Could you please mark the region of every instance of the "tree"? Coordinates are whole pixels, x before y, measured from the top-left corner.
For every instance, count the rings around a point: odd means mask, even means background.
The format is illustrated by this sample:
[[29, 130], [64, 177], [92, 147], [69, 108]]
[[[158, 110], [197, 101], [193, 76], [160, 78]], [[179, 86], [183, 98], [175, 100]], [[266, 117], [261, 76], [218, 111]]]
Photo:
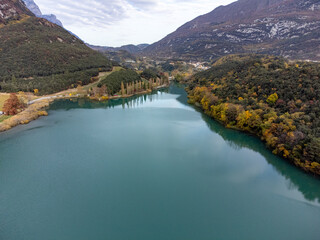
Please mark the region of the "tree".
[[121, 85], [121, 93], [123, 97], [125, 94], [124, 84], [122, 80]]
[[3, 111], [5, 115], [15, 115], [19, 112], [17, 111], [23, 107], [16, 94], [14, 93], [10, 94], [10, 95], [9, 99], [6, 100], [3, 107]]
[[272, 94], [268, 97], [267, 102], [268, 103], [272, 105], [274, 105], [277, 101], [279, 98], [277, 94], [278, 93], [273, 93], [275, 94]]
[[153, 80], [151, 78], [149, 81], [149, 89], [152, 90], [153, 90]]
[[156, 72], [150, 69], [147, 69], [143, 71], [140, 75], [141, 77], [147, 80], [152, 79], [150, 78], [156, 79], [158, 76]]
[[238, 111], [236, 106], [233, 104], [229, 104], [226, 110], [226, 116], [228, 120], [229, 123], [236, 121], [238, 115]]
[[106, 85], [102, 85], [100, 89], [100, 95], [103, 96], [106, 94], [107, 94], [107, 89]]
[[12, 75], [12, 83], [15, 84], [17, 83], [17, 79], [16, 79], [15, 75]]
[[100, 92], [100, 88], [96, 87], [93, 87], [92, 90], [93, 96], [97, 97], [98, 95], [99, 97]]
[[126, 90], [128, 96], [130, 94], [129, 83], [126, 83]]

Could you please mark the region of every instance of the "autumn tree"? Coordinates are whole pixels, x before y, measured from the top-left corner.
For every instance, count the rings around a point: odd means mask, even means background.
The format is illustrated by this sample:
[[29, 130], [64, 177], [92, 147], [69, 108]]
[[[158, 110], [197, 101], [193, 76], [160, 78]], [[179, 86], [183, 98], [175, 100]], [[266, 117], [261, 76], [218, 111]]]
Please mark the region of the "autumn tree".
[[126, 83], [126, 92], [128, 96], [130, 94], [129, 85], [130, 84]]
[[123, 97], [125, 94], [125, 90], [123, 80], [121, 83], [121, 93]]
[[229, 104], [227, 109], [226, 110], [226, 116], [229, 122], [233, 122], [236, 121], [238, 115], [238, 111], [236, 106], [233, 104]]
[[3, 111], [5, 115], [15, 115], [19, 112], [17, 111], [23, 107], [16, 94], [14, 93], [10, 94], [10, 95], [9, 99], [6, 100], [3, 107]]
[[277, 102], [279, 98], [277, 94], [278, 93], [273, 93], [275, 94], [272, 94], [268, 97], [267, 102], [268, 103], [272, 105], [273, 105]]
[[105, 95], [107, 94], [107, 86], [106, 85], [102, 85], [100, 89], [100, 95], [104, 96]]
[[100, 88], [98, 87], [93, 87], [92, 90], [93, 96], [97, 97], [98, 96], [100, 95]]

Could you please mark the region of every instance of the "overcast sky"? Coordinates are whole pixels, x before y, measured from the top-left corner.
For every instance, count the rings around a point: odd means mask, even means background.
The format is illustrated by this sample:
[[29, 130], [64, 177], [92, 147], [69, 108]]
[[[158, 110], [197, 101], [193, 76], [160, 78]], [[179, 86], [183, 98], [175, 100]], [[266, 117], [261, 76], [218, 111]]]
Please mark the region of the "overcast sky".
[[152, 43], [161, 39], [178, 28], [178, 27], [200, 15], [210, 12], [215, 8], [221, 5], [226, 5], [236, 0], [76, 0], [72, 1], [68, 0], [35, 0], [43, 14], [55, 14], [67, 29], [73, 32], [85, 41], [91, 44], [106, 46], [119, 46], [128, 44]]

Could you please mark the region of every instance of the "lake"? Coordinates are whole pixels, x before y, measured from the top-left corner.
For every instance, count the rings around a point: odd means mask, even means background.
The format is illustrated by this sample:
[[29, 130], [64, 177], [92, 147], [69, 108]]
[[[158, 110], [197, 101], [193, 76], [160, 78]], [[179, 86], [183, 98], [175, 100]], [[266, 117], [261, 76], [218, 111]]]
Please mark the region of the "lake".
[[184, 89], [173, 85], [169, 89], [148, 95], [100, 103], [83, 100], [59, 100], [52, 104], [49, 110], [49, 116], [0, 134], [0, 239], [7, 240], [192, 240], [320, 240], [320, 181], [312, 177], [272, 154], [257, 138], [232, 130], [226, 129], [187, 103], [187, 97]]

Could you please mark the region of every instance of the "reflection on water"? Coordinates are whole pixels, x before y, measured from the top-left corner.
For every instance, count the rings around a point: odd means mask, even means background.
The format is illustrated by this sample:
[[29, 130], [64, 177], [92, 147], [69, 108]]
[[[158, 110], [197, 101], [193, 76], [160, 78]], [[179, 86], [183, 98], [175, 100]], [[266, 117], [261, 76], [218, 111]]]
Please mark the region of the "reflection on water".
[[247, 148], [259, 153], [264, 156], [265, 160], [273, 166], [275, 170], [283, 176], [288, 180], [288, 189], [295, 189], [299, 190], [303, 194], [306, 199], [310, 201], [314, 201], [320, 203], [320, 190], [319, 186], [320, 182], [318, 178], [315, 178], [303, 172], [299, 169], [287, 162], [286, 160], [276, 156], [269, 150], [266, 147], [258, 138], [251, 136], [245, 134], [234, 130], [226, 129], [218, 123], [214, 121], [207, 116], [203, 115], [203, 119], [211, 130], [217, 133], [232, 147], [236, 149]]
[[[301, 192], [307, 200], [320, 203], [320, 180], [309, 175], [303, 172], [284, 160], [272, 154], [258, 138], [237, 131], [224, 128], [221, 124], [213, 120], [202, 112], [202, 118], [206, 123], [210, 130], [220, 135], [230, 147], [236, 150], [244, 148], [250, 149], [261, 154], [269, 164], [273, 166], [276, 171], [287, 179], [287, 187], [292, 190], [295, 189]], [[61, 100], [55, 102], [50, 106], [50, 110], [57, 110], [61, 109], [66, 110], [81, 108], [90, 109], [101, 108], [105, 109], [112, 108], [119, 108], [128, 109], [151, 106], [155, 107], [157, 101], [161, 100], [161, 107], [168, 93], [175, 95], [176, 99], [177, 100], [188, 108], [192, 107], [187, 102], [187, 94], [183, 88], [183, 87], [172, 84], [169, 88], [158, 91], [148, 95], [136, 96], [124, 99], [110, 100], [106, 102], [89, 101], [85, 99]], [[168, 99], [172, 99], [172, 96], [168, 95]], [[201, 112], [200, 110], [196, 108], [197, 111]]]
[[150, 94], [133, 96], [129, 98], [125, 98], [115, 99], [103, 102], [93, 100], [85, 99], [71, 99], [59, 100], [52, 103], [49, 110], [57, 110], [61, 109], [66, 110], [81, 108], [88, 109], [103, 108], [101, 109], [113, 108], [121, 106], [124, 109], [135, 108], [143, 105], [147, 103], [151, 103], [155, 101], [159, 100], [160, 95], [163, 93], [168, 93], [170, 89], [163, 89], [156, 92]]

